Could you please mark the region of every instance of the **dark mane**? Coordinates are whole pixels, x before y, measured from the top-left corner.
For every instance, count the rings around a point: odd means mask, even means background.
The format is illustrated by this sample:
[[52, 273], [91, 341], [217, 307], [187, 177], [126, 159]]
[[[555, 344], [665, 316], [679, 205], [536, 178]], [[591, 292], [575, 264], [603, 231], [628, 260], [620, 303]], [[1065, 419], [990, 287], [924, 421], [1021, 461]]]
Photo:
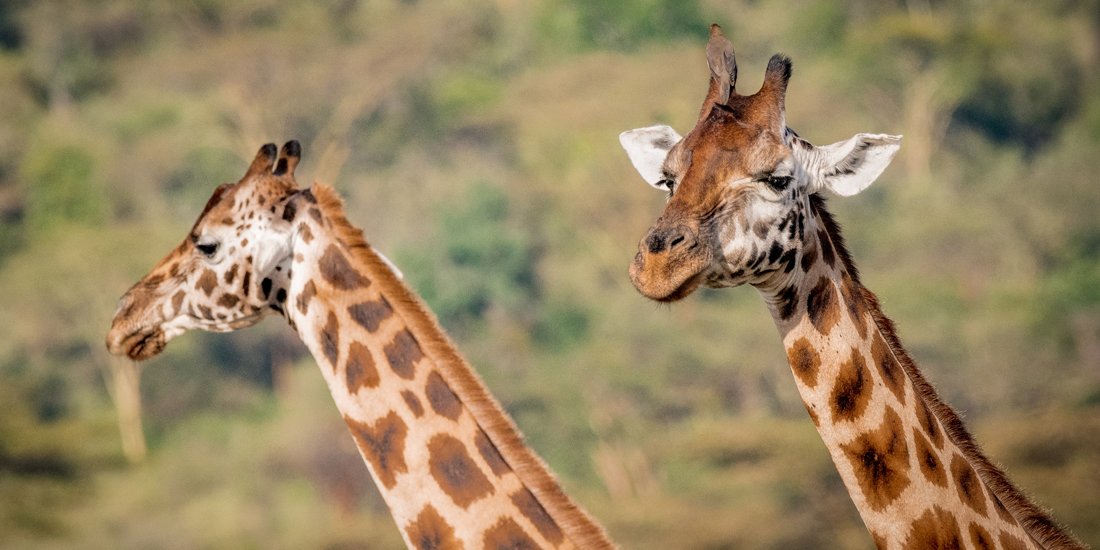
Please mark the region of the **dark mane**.
[[862, 297], [865, 307], [871, 314], [876, 326], [914, 387], [917, 395], [943, 426], [948, 437], [955, 443], [986, 486], [1028, 533], [1035, 537], [1037, 542], [1047, 549], [1076, 549], [1085, 547], [1045, 511], [1035, 504], [1009, 480], [1005, 473], [987, 458], [956, 412], [941, 399], [903, 347], [893, 322], [882, 311], [875, 294], [861, 284], [858, 272], [845, 245], [839, 225], [825, 207], [825, 199], [816, 194], [810, 197], [810, 206], [813, 214], [822, 224], [839, 260], [850, 275], [856, 291], [853, 295]]

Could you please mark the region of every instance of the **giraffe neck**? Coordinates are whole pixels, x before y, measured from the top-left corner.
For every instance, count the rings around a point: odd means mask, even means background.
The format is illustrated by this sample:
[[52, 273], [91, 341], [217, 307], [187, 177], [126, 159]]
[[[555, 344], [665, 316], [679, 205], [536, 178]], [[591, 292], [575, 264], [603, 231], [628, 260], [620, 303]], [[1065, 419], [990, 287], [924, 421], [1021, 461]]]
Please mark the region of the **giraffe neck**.
[[760, 289], [778, 326], [801, 398], [864, 522], [879, 548], [969, 547], [986, 548], [1076, 548], [1080, 545], [1031, 502], [984, 456], [953, 410], [942, 402], [900, 345], [889, 319], [882, 314], [874, 295], [860, 284], [857, 271], [847, 255], [837, 226], [818, 200], [812, 198], [817, 231], [808, 231], [798, 262], [804, 267], [783, 283]]
[[612, 546], [601, 528], [566, 496], [546, 466], [523, 444], [521, 435], [413, 292], [393, 272], [345, 219], [341, 202], [329, 187], [316, 185], [289, 205], [285, 217], [299, 225], [288, 268], [283, 313], [314, 355], [338, 407], [408, 546], [419, 548], [487, 547], [604, 548]]

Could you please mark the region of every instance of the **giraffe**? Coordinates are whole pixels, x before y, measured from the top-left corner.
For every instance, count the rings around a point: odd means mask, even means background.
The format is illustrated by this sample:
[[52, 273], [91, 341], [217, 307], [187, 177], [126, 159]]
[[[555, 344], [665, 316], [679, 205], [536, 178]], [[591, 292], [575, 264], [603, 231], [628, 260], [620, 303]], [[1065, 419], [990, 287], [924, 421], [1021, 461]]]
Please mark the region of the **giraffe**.
[[341, 199], [332, 188], [316, 182], [310, 189], [299, 189], [294, 174], [300, 159], [300, 144], [290, 140], [279, 153], [274, 143], [261, 147], [241, 181], [217, 187], [186, 238], [123, 296], [106, 340], [109, 351], [141, 361], [160, 353], [172, 338], [192, 329], [225, 332], [253, 325], [272, 313], [282, 315], [314, 355], [338, 408], [407, 545], [411, 548], [608, 548], [613, 546], [601, 526], [565, 494], [546, 465], [523, 442], [521, 433], [461, 355], [430, 312], [390, 264], [347, 219]]
[[903, 348], [891, 321], [882, 313], [875, 295], [864, 287], [834, 219], [825, 208], [824, 190], [848, 197], [866, 188], [883, 172], [900, 146], [900, 136], [864, 133], [828, 146], [813, 146], [785, 125], [785, 92], [791, 72], [790, 58], [777, 54], [769, 60], [761, 90], [749, 96], [736, 93], [737, 67], [733, 47], [715, 24], [705, 51], [711, 75], [708, 90], [694, 129], [683, 138], [667, 125], [625, 131], [619, 138], [643, 180], [669, 195], [663, 212], [642, 240], [628, 272], [634, 285], [645, 297], [666, 303], [682, 299], [702, 285], [714, 288], [752, 284], [762, 295], [780, 333], [800, 396], [876, 546], [880, 548], [1081, 548], [1081, 544], [1027, 498], [986, 458], [955, 412], [941, 400]]

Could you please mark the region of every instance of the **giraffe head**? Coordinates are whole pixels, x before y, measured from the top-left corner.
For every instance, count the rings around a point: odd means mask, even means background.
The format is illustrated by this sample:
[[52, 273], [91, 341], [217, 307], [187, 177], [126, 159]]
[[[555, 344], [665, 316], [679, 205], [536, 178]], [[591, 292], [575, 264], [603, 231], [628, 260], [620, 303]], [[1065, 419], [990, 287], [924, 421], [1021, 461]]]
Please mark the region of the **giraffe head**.
[[170, 339], [192, 329], [224, 332], [250, 326], [272, 312], [280, 312], [285, 291], [293, 233], [287, 218], [293, 218], [292, 199], [298, 192], [294, 171], [300, 159], [300, 147], [297, 141], [289, 141], [279, 153], [274, 143], [262, 146], [244, 175], [237, 183], [218, 186], [186, 238], [121, 298], [106, 343], [112, 353], [142, 360], [160, 353]]
[[706, 55], [711, 74], [708, 91], [695, 126], [684, 138], [669, 126], [655, 126], [623, 132], [619, 139], [637, 170], [650, 185], [669, 194], [664, 211], [642, 240], [629, 273], [639, 292], [656, 301], [674, 301], [685, 297], [700, 286], [727, 287], [745, 284], [766, 285], [775, 277], [790, 273], [799, 260], [811, 215], [808, 198], [827, 189], [842, 196], [854, 195], [871, 184], [890, 162], [900, 145], [900, 136], [860, 134], [841, 142], [819, 148], [801, 139], [785, 125], [785, 94], [791, 73], [791, 60], [777, 53], [769, 61], [761, 90], [749, 96], [736, 93], [737, 68], [733, 48], [716, 24], [712, 26]]

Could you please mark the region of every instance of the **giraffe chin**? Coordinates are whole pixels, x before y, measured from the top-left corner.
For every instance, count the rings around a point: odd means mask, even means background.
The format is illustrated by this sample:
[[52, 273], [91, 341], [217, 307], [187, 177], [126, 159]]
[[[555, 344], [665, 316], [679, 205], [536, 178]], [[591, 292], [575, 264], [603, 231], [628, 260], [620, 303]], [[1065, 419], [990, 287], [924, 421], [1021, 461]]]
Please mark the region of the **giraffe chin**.
[[118, 355], [125, 355], [135, 361], [142, 361], [154, 357], [163, 351], [166, 346], [168, 340], [164, 332], [158, 328], [147, 331], [138, 331], [108, 346], [111, 353]]

